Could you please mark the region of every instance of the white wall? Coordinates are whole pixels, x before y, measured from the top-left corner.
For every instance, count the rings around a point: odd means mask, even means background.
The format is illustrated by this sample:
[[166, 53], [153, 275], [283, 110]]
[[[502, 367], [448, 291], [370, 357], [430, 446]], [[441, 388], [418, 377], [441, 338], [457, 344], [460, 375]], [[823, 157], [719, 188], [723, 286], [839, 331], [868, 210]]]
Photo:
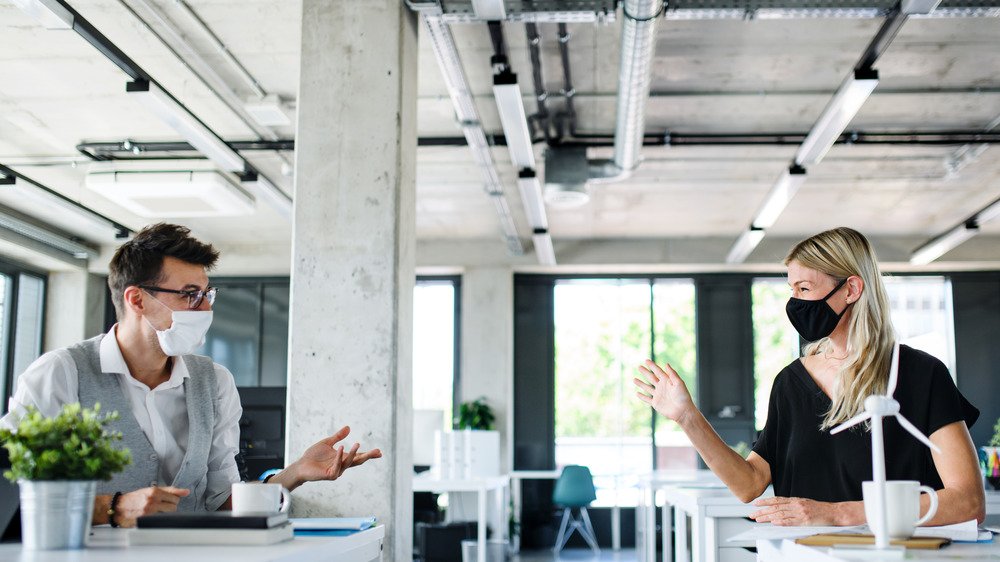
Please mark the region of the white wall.
[[72, 272], [51, 272], [48, 278], [45, 315], [45, 331], [42, 351], [48, 351], [71, 345], [99, 334], [103, 331], [106, 284], [103, 277], [83, 271]]

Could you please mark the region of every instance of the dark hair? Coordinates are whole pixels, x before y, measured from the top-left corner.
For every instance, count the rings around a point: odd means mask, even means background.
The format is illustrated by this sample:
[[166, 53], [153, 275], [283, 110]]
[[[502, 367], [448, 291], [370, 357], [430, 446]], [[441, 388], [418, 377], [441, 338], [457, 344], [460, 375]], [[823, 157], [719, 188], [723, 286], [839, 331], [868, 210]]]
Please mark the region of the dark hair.
[[120, 246], [116, 251], [109, 265], [108, 284], [118, 319], [124, 318], [124, 292], [127, 287], [139, 285], [154, 285], [161, 281], [163, 259], [169, 256], [191, 264], [199, 265], [212, 270], [219, 257], [219, 252], [212, 245], [201, 242], [191, 236], [188, 228], [179, 225], [159, 223], [144, 228], [132, 239]]

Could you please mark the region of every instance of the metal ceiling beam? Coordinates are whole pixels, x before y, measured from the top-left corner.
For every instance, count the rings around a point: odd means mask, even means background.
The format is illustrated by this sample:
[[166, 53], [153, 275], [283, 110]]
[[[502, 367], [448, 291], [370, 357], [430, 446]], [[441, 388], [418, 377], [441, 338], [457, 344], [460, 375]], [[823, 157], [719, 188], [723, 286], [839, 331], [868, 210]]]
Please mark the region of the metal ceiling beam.
[[[940, 146], [989, 145], [1000, 144], [1000, 131], [989, 129], [985, 131], [878, 132], [872, 131], [849, 131], [841, 135], [835, 143], [841, 145], [893, 145]], [[646, 134], [643, 143], [645, 147], [666, 146], [787, 146], [800, 144], [808, 133], [690, 133]], [[117, 141], [80, 143], [76, 149], [94, 161], [117, 160], [200, 159], [204, 156], [171, 153], [192, 153], [196, 150], [188, 143], [180, 141], [152, 142], [127, 140]], [[229, 145], [240, 152], [261, 151], [295, 151], [295, 142], [292, 138], [274, 141], [226, 141]], [[468, 139], [462, 135], [441, 137], [420, 137], [417, 145], [422, 147], [447, 146], [468, 146]], [[574, 146], [601, 147], [613, 147], [613, 134], [588, 135], [585, 141], [562, 143]], [[507, 146], [503, 135], [486, 135], [487, 143], [492, 146]], [[71, 164], [73, 160], [65, 160], [65, 164]]]

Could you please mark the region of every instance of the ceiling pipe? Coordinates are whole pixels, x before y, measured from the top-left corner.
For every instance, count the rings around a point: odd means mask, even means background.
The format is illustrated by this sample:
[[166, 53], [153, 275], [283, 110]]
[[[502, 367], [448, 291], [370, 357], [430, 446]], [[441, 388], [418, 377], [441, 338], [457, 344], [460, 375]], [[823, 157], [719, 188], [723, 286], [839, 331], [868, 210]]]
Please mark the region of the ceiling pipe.
[[607, 183], [621, 181], [629, 178], [641, 162], [641, 151], [645, 138], [645, 109], [649, 95], [656, 38], [656, 22], [663, 12], [665, 4], [662, 0], [625, 0], [622, 8], [623, 14], [616, 113], [616, 125], [614, 139], [614, 157], [610, 160], [590, 160], [588, 168], [590, 173], [588, 183]]

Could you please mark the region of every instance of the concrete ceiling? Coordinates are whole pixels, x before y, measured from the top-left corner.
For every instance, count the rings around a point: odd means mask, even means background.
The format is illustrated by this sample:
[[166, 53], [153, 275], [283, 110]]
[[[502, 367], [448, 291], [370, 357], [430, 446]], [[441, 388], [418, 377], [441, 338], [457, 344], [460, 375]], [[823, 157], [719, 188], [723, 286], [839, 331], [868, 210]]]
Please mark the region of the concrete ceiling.
[[[648, 133], [806, 133], [880, 25], [882, 19], [831, 19], [660, 21], [646, 127]], [[128, 77], [72, 31], [46, 31], [6, 0], [0, 0], [0, 162], [130, 227], [150, 223], [82, 185], [91, 163], [74, 148], [83, 141], [172, 141], [180, 137], [124, 93]], [[704, 263], [720, 263], [732, 241], [745, 229], [771, 186], [793, 157], [795, 145], [645, 147], [643, 165], [628, 181], [592, 187], [592, 202], [574, 210], [549, 209], [550, 230], [557, 248], [576, 249], [631, 240], [653, 245], [673, 241], [704, 242]], [[1000, 196], [1000, 148], [990, 148], [953, 174], [945, 166], [959, 146], [856, 145], [835, 147], [822, 163], [810, 169], [808, 180], [771, 230], [775, 238], [794, 240], [830, 226], [849, 225], [880, 239], [912, 241], [914, 247], [960, 222]], [[1000, 18], [910, 19], [877, 65], [882, 82], [849, 128], [868, 132], [983, 130], [1000, 115]], [[469, 150], [462, 145], [418, 148], [417, 171], [417, 235], [424, 247], [478, 243], [496, 249], [497, 261], [528, 264], [532, 260], [506, 258], [498, 221]], [[287, 0], [187, 0], [199, 16], [263, 88], [294, 104], [298, 85], [301, 3]], [[259, 137], [127, 8], [163, 31], [138, 0], [70, 0], [71, 5], [227, 141]], [[614, 130], [620, 24], [570, 24], [570, 55], [579, 131], [610, 134]], [[262, 203], [253, 217], [181, 219], [201, 235], [227, 247], [286, 248], [291, 244], [289, 223]], [[486, 130], [501, 133], [492, 94], [491, 45], [485, 24], [455, 24], [451, 27]], [[422, 137], [460, 137], [451, 103], [422, 27], [419, 60], [418, 134]], [[248, 83], [214, 50], [206, 35], [169, 0], [144, 0], [160, 8], [239, 97], [252, 96]], [[539, 24], [542, 71], [552, 113], [565, 107], [556, 24]], [[63, 214], [40, 209], [10, 190], [0, 192], [0, 202], [100, 245], [114, 245], [114, 238], [89, 231]], [[528, 114], [536, 110], [524, 24], [504, 24], [513, 70], [518, 73]], [[527, 243], [530, 236], [505, 146], [493, 150], [519, 232]], [[294, 180], [280, 171], [293, 153], [245, 152], [251, 162], [291, 194]], [[1000, 263], [1000, 244], [976, 244], [952, 257], [965, 263]], [[984, 241], [1000, 235], [999, 221], [982, 227]], [[277, 138], [294, 139], [294, 126], [272, 129]], [[463, 265], [431, 251], [435, 265]], [[750, 261], [772, 260], [764, 245]], [[591, 157], [610, 157], [609, 148], [592, 148]], [[539, 162], [545, 147], [536, 145]], [[658, 252], [652, 259], [671, 259]]]

